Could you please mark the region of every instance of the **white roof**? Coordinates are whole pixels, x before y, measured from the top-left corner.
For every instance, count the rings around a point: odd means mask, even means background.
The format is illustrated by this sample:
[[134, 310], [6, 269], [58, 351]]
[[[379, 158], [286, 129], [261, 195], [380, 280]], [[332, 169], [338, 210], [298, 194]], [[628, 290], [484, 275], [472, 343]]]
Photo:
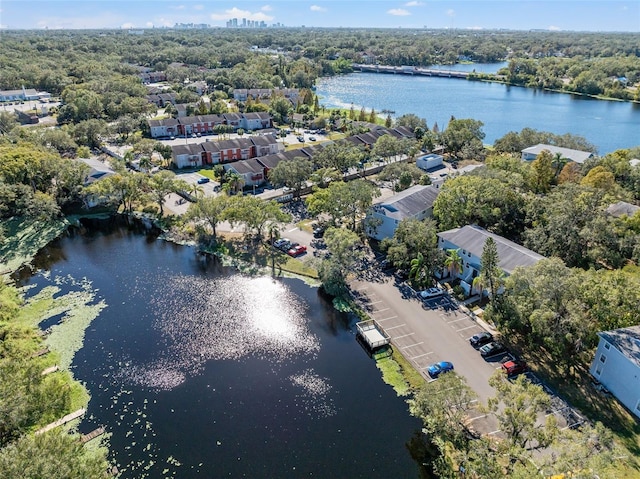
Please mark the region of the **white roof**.
[[593, 156], [593, 153], [550, 145], [544, 144], [538, 144], [522, 150], [522, 153], [532, 154], [536, 156], [545, 150], [549, 151], [553, 155], [560, 154], [565, 158], [577, 163], [583, 163], [589, 158]]

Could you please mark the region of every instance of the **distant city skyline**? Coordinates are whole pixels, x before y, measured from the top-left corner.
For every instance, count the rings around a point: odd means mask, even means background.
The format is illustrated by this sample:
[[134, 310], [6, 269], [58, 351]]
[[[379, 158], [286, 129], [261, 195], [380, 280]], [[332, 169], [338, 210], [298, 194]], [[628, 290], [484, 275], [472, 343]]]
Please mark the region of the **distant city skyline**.
[[401, 1], [379, 0], [296, 0], [266, 0], [261, 2], [250, 0], [220, 1], [198, 0], [187, 2], [176, 0], [108, 0], [96, 1], [74, 0], [0, 0], [0, 29], [141, 29], [165, 27], [171, 28], [178, 24], [204, 24], [213, 27], [227, 27], [234, 18], [242, 25], [243, 18], [249, 25], [300, 27], [385, 28], [416, 28], [484, 30], [500, 29], [521, 30], [640, 32], [640, 2], [636, 0], [436, 0], [407, 0]]

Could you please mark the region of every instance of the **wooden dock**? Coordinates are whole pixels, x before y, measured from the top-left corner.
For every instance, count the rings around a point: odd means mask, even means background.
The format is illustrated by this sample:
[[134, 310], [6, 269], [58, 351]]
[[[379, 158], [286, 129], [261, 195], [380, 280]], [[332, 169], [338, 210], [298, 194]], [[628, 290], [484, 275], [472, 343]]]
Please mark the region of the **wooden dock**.
[[381, 326], [374, 320], [369, 320], [367, 321], [363, 321], [356, 324], [358, 334], [364, 341], [368, 347], [372, 350], [388, 345], [390, 342], [390, 337], [386, 334]]
[[42, 376], [50, 374], [59, 370], [59, 366], [57, 364], [46, 369], [40, 374], [44, 375]]
[[100, 436], [105, 433], [105, 428], [102, 426], [97, 428], [89, 433], [81, 436], [81, 441], [83, 444], [88, 442], [97, 437]]
[[31, 357], [34, 358], [42, 356], [48, 354], [50, 351], [48, 347], [46, 347], [44, 348], [39, 350], [32, 354]]
[[69, 414], [58, 420], [40, 429], [35, 432], [36, 435], [44, 433], [50, 430], [65, 424], [84, 415], [86, 413], [86, 409], [82, 408]]

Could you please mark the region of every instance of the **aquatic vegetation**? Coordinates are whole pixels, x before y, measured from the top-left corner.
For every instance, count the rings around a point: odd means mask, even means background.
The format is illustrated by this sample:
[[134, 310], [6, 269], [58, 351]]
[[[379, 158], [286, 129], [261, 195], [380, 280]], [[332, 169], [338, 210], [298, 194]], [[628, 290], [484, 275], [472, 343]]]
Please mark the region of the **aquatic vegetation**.
[[407, 396], [411, 391], [410, 385], [406, 380], [401, 367], [393, 358], [387, 357], [377, 359], [376, 365], [381, 372], [383, 381], [393, 387], [396, 392], [399, 396]]
[[[27, 301], [21, 313], [21, 318], [28, 318], [35, 325], [39, 324], [47, 319], [63, 313], [62, 322], [50, 327], [50, 332], [45, 341], [48, 347], [59, 354], [59, 366], [63, 369], [69, 369], [76, 352], [82, 348], [85, 330], [107, 305], [103, 300], [94, 303], [97, 292], [93, 290], [90, 282], [86, 280], [77, 281], [72, 278], [65, 278], [55, 277], [56, 286], [47, 286]], [[62, 286], [69, 289], [77, 288], [62, 294]]]

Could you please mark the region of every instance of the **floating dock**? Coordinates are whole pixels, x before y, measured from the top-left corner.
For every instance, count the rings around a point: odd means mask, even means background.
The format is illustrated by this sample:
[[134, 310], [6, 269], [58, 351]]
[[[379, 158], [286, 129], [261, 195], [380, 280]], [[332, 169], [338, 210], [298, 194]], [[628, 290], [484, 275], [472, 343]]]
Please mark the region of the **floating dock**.
[[356, 324], [358, 334], [364, 341], [368, 347], [372, 350], [388, 345], [390, 342], [390, 337], [386, 334], [381, 326], [374, 320], [369, 320], [367, 321], [363, 321]]

